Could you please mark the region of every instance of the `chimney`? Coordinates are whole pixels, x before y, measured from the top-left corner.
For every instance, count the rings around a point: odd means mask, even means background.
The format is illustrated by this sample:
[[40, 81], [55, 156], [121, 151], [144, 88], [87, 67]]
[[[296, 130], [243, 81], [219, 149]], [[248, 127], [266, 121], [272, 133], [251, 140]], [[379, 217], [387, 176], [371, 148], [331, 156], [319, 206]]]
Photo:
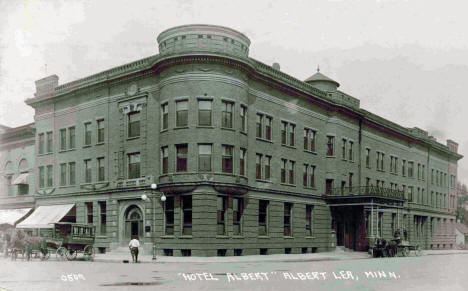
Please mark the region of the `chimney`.
[[458, 143], [455, 142], [455, 141], [448, 139], [447, 142], [447, 146], [451, 152], [458, 153]]
[[58, 85], [58, 82], [59, 78], [56, 74], [49, 76], [39, 80], [35, 81], [36, 89], [35, 97], [40, 97], [53, 96], [55, 93], [55, 89]]

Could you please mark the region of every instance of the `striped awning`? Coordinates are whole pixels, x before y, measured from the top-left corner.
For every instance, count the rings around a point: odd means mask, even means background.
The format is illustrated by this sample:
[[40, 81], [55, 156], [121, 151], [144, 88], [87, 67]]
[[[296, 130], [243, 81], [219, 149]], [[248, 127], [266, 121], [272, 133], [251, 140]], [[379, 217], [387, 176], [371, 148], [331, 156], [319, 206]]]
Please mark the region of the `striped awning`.
[[5, 224], [7, 224], [13, 226], [22, 218], [30, 212], [31, 208], [23, 208], [19, 209], [1, 209], [0, 212], [0, 225]]
[[34, 212], [27, 218], [16, 226], [18, 228], [52, 228], [55, 226], [52, 224], [59, 222], [76, 204], [65, 204], [63, 205], [54, 205], [40, 206], [34, 210]]
[[21, 174], [14, 180], [13, 185], [26, 184], [28, 184], [28, 177], [29, 173], [23, 173]]

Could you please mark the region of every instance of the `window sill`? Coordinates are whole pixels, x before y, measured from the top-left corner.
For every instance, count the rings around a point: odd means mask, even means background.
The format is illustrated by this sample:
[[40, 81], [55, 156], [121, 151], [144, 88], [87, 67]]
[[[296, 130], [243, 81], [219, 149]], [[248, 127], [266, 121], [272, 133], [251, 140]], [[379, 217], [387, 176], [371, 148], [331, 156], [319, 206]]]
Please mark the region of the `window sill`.
[[270, 236], [266, 235], [260, 235], [256, 238], [265, 239], [270, 239]]
[[106, 143], [104, 142], [100, 142], [95, 144], [96, 146], [100, 145], [104, 145]]
[[165, 235], [161, 236], [161, 239], [173, 239], [176, 237], [173, 235]]
[[234, 235], [233, 234], [232, 239], [243, 239], [246, 238], [242, 235]]
[[256, 137], [256, 141], [257, 140], [269, 143], [274, 143], [270, 140], [264, 139], [265, 138]]
[[76, 149], [74, 148], [71, 149], [61, 150], [60, 149], [59, 153], [63, 153], [73, 151]]
[[333, 159], [337, 157], [332, 155], [327, 155], [324, 157], [329, 158], [333, 158]]
[[316, 155], [317, 155], [317, 152], [316, 151], [305, 150], [303, 151], [311, 154]]
[[295, 184], [281, 183], [280, 184], [280, 185], [292, 187], [296, 187], [296, 185]]
[[88, 148], [92, 146], [93, 145], [83, 145], [83, 148]]
[[235, 129], [233, 128], [225, 127], [221, 127], [222, 130], [225, 130], [235, 132]]
[[292, 236], [283, 236], [284, 239], [294, 239], [294, 237]]
[[210, 129], [214, 129], [214, 126], [210, 125], [197, 125], [197, 128], [203, 128]]
[[285, 147], [293, 149], [297, 149], [296, 146], [287, 145], [285, 144], [280, 144], [284, 147]]
[[366, 166], [366, 168], [370, 170], [372, 168], [370, 166]]
[[57, 188], [62, 189], [71, 188], [77, 186], [75, 185], [62, 185], [64, 186], [60, 186]]
[[314, 185], [313, 187], [303, 186], [304, 189], [313, 190], [317, 190], [317, 189]]
[[315, 236], [306, 236], [305, 239], [315, 239]]
[[390, 172], [390, 174], [397, 176], [398, 174], [394, 172]]
[[231, 238], [227, 235], [216, 235], [216, 239], [228, 239]]
[[53, 154], [53, 152], [47, 152], [49, 153], [38, 154], [38, 156], [45, 156]]
[[245, 131], [240, 131], [240, 133], [246, 135], [247, 137], [248, 133]]
[[168, 132], [168, 128], [164, 128], [166, 129], [162, 129], [161, 128], [160, 133]]
[[274, 183], [270, 180], [256, 179], [256, 182], [269, 183]]
[[184, 129], [188, 129], [189, 128], [188, 124], [187, 126], [178, 126], [174, 127], [174, 130]]
[[377, 169], [378, 172], [385, 172], [385, 170]]
[[135, 136], [133, 137], [127, 137], [126, 140], [133, 140], [138, 139], [141, 137], [139, 136]]
[[193, 237], [193, 235], [182, 235], [178, 238], [181, 239], [192, 239]]

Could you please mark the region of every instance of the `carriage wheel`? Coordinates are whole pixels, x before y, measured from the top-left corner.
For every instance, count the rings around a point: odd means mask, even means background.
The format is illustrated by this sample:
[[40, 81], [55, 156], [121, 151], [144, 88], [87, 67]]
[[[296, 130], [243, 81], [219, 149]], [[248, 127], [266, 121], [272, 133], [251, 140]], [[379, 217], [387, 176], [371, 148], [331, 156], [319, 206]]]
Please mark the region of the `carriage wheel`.
[[44, 253], [42, 253], [42, 260], [48, 260], [50, 256], [50, 253], [48, 249], [46, 248], [44, 251]]
[[66, 253], [66, 257], [69, 261], [74, 260], [76, 259], [77, 255], [77, 251], [75, 250], [68, 250]]
[[95, 255], [95, 251], [93, 247], [94, 246], [88, 245], [84, 248], [84, 255], [86, 260], [90, 260], [91, 261], [93, 260]]
[[66, 260], [67, 249], [63, 247], [59, 247], [56, 252], [56, 254], [57, 260], [61, 260], [62, 261]]
[[409, 255], [409, 251], [408, 247], [404, 247], [402, 251], [402, 255], [405, 257], [407, 257]]

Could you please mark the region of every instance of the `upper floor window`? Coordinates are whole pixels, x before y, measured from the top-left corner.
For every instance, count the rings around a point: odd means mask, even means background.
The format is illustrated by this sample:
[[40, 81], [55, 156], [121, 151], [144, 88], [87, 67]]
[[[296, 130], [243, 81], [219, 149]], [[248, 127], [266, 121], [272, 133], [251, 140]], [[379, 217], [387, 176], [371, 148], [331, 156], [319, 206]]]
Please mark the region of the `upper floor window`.
[[349, 141], [348, 159], [349, 161], [353, 161], [354, 160], [353, 145], [354, 144], [353, 141]]
[[242, 224], [243, 204], [243, 199], [241, 198], [234, 197], [232, 203], [233, 201], [233, 234], [235, 235], [239, 235], [242, 233], [241, 222]]
[[290, 123], [285, 121], [282, 121], [281, 134], [281, 141], [282, 145], [296, 146], [295, 145], [295, 124]]
[[131, 138], [140, 136], [140, 121], [141, 115], [139, 111], [133, 111], [128, 114], [128, 137]]
[[60, 186], [65, 186], [67, 182], [67, 164], [65, 163], [61, 164], [60, 165]]
[[314, 152], [316, 151], [316, 131], [306, 128], [304, 130], [304, 150], [306, 150]]
[[272, 117], [259, 113], [257, 113], [256, 130], [256, 137], [264, 139], [271, 141], [272, 137], [271, 132], [272, 134]]
[[370, 151], [372, 151], [368, 148], [366, 148], [366, 152], [365, 159], [366, 167], [369, 168], [370, 168], [370, 163], [371, 165], [370, 158]]
[[239, 170], [239, 175], [244, 176], [246, 176], [246, 149], [242, 148], [240, 148], [239, 157], [240, 161]]
[[222, 147], [223, 151], [222, 156], [222, 172], [227, 173], [232, 173], [233, 171], [233, 146], [227, 145], [223, 145]]
[[412, 178], [413, 177], [414, 163], [415, 162], [409, 161], [408, 164], [408, 177]]
[[271, 176], [271, 156], [261, 154], [257, 153], [256, 156], [256, 179], [262, 180], [270, 180]]
[[39, 150], [38, 148], [39, 154], [44, 154], [45, 152], [45, 146], [44, 148], [45, 142], [45, 137], [44, 133], [42, 133], [38, 135], [39, 141]]
[[290, 160], [289, 161], [286, 159], [281, 159], [281, 183], [284, 183], [295, 184], [295, 178], [294, 174], [295, 166], [295, 162]]
[[210, 100], [200, 100], [198, 101], [199, 109], [199, 120], [198, 125], [201, 126], [211, 126], [212, 124], [212, 101]]
[[104, 131], [104, 121], [102, 118], [101, 120], [97, 120], [97, 143], [104, 143], [105, 134]]
[[47, 132], [47, 152], [49, 153], [53, 152], [53, 132]]
[[186, 144], [178, 144], [180, 145], [176, 145], [176, 171], [179, 172], [186, 172], [187, 170], [187, 163], [188, 145]]
[[346, 139], [342, 139], [342, 159], [345, 160], [346, 158], [346, 149], [347, 141]]
[[406, 160], [402, 160], [402, 176], [406, 176]]
[[69, 165], [69, 185], [75, 185], [76, 183], [76, 163], [74, 162], [69, 162], [68, 167]]
[[70, 149], [74, 149], [76, 146], [75, 131], [75, 127], [73, 126], [74, 127], [69, 127], [68, 130], [69, 143], [68, 148]]
[[52, 187], [53, 185], [53, 167], [52, 165], [48, 165], [47, 168], [47, 187]]
[[[44, 188], [45, 186], [45, 168], [46, 167], [42, 166], [40, 167], [39, 168], [39, 188]], [[11, 180], [11, 176], [7, 176], [10, 177], [10, 179], [8, 185], [11, 185]]]
[[284, 203], [284, 236], [292, 236], [291, 228], [292, 224], [291, 221], [291, 217], [292, 203]]
[[169, 129], [168, 128], [168, 111], [169, 113], [168, 103], [166, 103], [161, 105], [161, 130]]
[[[198, 161], [199, 167], [199, 171], [206, 171], [208, 172], [212, 170], [211, 167], [212, 148], [212, 144], [200, 144], [198, 145], [199, 153]], [[223, 164], [224, 166], [224, 162], [223, 160]]]
[[59, 146], [61, 151], [65, 151], [67, 146], [66, 139], [66, 129], [60, 129], [59, 134], [60, 146]]
[[334, 136], [327, 136], [327, 156], [334, 156], [334, 138], [335, 140]]
[[105, 181], [105, 162], [104, 157], [99, 157], [101, 158], [97, 158], [98, 175], [97, 180], [98, 181]]
[[89, 122], [84, 124], [85, 136], [84, 145], [91, 145], [92, 132], [91, 127], [91, 122], [90, 124]]
[[84, 161], [84, 169], [85, 183], [91, 183], [92, 181], [92, 175], [91, 160], [89, 159], [85, 160]]
[[241, 132], [247, 133], [247, 107], [243, 105], [241, 105], [240, 108], [240, 112], [241, 128]]
[[161, 148], [161, 160], [162, 170], [162, 174], [167, 174], [168, 172], [168, 148], [169, 147], [165, 146]]
[[234, 103], [232, 102], [226, 101], [222, 101], [222, 123], [221, 127], [228, 128], [233, 128], [233, 111]]
[[130, 153], [132, 154], [128, 154], [128, 178], [130, 179], [139, 178], [141, 177], [140, 172], [140, 153]]
[[304, 164], [303, 171], [303, 186], [306, 187], [315, 188], [315, 167], [314, 165]]
[[182, 101], [177, 101], [176, 104], [176, 127], [183, 127], [188, 126], [188, 101], [186, 100]]
[[218, 196], [217, 199], [217, 234], [220, 235], [225, 235], [226, 233], [226, 218], [228, 205], [228, 198], [225, 196]]

